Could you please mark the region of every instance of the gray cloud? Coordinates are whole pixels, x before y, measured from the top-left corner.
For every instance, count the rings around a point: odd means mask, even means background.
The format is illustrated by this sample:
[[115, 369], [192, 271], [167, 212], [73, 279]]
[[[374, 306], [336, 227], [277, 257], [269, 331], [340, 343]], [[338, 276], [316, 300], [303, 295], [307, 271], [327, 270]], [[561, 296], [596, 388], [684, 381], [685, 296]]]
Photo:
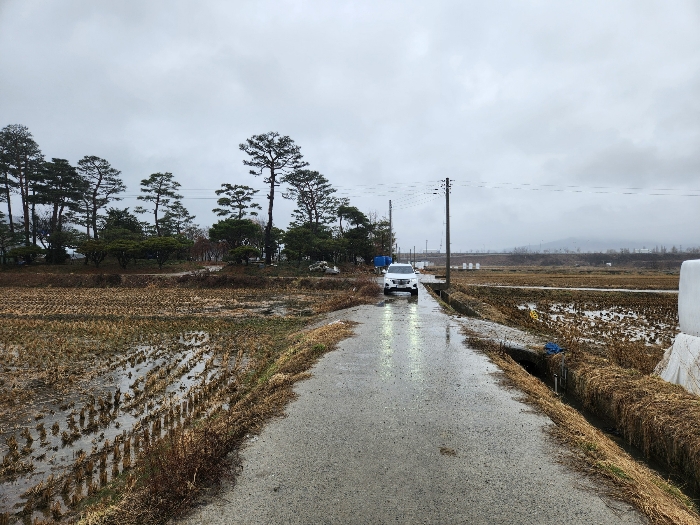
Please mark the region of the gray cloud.
[[[442, 228], [442, 201], [408, 197], [406, 183], [419, 182], [432, 189], [435, 180], [449, 176], [457, 181], [543, 185], [625, 187], [698, 189], [700, 122], [700, 12], [695, 2], [628, 1], [624, 2], [438, 2], [202, 1], [82, 1], [6, 0], [0, 4], [0, 124], [23, 123], [31, 129], [47, 156], [65, 157], [74, 162], [87, 153], [103, 156], [122, 171], [131, 195], [137, 192], [139, 180], [156, 171], [172, 171], [187, 189], [216, 189], [223, 181], [262, 186], [244, 167], [237, 145], [252, 134], [275, 130], [295, 138], [309, 162], [367, 211], [386, 212], [389, 197], [396, 202], [397, 232], [401, 246], [438, 246]], [[453, 200], [453, 248], [479, 249], [544, 242], [566, 237], [652, 239], [670, 243], [696, 244], [700, 197], [609, 194], [478, 188], [456, 185]], [[190, 198], [184, 202], [204, 225], [212, 223], [214, 201]], [[280, 202], [275, 221], [286, 226], [292, 205]], [[185, 191], [187, 197], [202, 196], [206, 192]]]

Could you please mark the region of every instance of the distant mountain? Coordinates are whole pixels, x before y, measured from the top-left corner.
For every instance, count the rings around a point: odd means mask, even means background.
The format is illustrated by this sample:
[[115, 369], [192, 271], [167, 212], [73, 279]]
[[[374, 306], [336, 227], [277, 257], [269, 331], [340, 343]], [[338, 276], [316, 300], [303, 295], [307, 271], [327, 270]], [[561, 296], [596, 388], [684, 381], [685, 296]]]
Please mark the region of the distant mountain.
[[[505, 251], [536, 252], [584, 252], [600, 252], [604, 253], [610, 250], [620, 251], [622, 249], [627, 249], [631, 251], [638, 249], [661, 250], [663, 246], [669, 253], [672, 249], [673, 245], [652, 240], [639, 241], [631, 240], [613, 240], [591, 239], [570, 237], [565, 239], [539, 244], [534, 244], [515, 247]], [[683, 249], [691, 248], [691, 244], [687, 245], [682, 245]]]

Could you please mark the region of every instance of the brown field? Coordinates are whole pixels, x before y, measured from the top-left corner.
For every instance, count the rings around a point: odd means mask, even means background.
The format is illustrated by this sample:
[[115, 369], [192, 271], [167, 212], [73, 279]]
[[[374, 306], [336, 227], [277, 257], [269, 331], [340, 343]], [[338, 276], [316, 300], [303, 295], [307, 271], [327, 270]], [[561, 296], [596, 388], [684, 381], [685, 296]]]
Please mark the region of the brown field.
[[639, 270], [632, 268], [563, 268], [541, 267], [501, 267], [503, 268], [485, 269], [477, 271], [453, 271], [452, 276], [453, 280], [463, 285], [476, 285], [481, 284], [518, 286], [571, 287], [616, 288], [629, 289], [670, 290], [678, 290], [679, 273], [671, 271]]
[[574, 340], [585, 347], [589, 352], [607, 356], [619, 363], [627, 359], [648, 354], [653, 356], [641, 369], [645, 373], [650, 373], [678, 332], [677, 321], [677, 294], [663, 293], [543, 289], [473, 285], [457, 279], [453, 287], [461, 293], [466, 301], [481, 302], [484, 316], [547, 335], [561, 342]]
[[[350, 332], [346, 329], [303, 331], [319, 313], [374, 300], [379, 289], [373, 281], [309, 280], [244, 280], [237, 284], [226, 276], [126, 281], [121, 276], [101, 281], [96, 288], [81, 276], [67, 288], [54, 286], [0, 287], [0, 364], [0, 524], [18, 522], [45, 523], [74, 520], [81, 514], [100, 517], [101, 523], [136, 523], [163, 522], [194, 495], [202, 482], [213, 482], [221, 472], [222, 459], [248, 431], [254, 431], [269, 414], [277, 413], [291, 394], [290, 385], [321, 354]], [[191, 468], [200, 473], [194, 481]]]

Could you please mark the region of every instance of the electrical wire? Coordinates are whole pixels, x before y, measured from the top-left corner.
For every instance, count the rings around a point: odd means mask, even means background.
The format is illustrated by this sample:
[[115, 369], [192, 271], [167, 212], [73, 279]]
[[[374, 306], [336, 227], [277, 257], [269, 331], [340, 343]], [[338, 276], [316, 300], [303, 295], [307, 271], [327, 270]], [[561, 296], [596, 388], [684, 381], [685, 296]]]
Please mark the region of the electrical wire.
[[[465, 188], [492, 190], [533, 191], [564, 193], [627, 195], [638, 195], [672, 197], [700, 197], [700, 190], [675, 188], [657, 188], [597, 186], [544, 184], [524, 182], [457, 180], [451, 180], [452, 192]], [[444, 184], [444, 179], [430, 179], [419, 181], [400, 181], [394, 182], [345, 185], [336, 185], [334, 196], [347, 198], [365, 199], [369, 196], [391, 198], [395, 209], [400, 210], [421, 206], [431, 203], [444, 194], [444, 188], [439, 186]], [[207, 200], [216, 201], [224, 196], [214, 195], [216, 189], [206, 188], [179, 188], [184, 200]], [[251, 197], [253, 202], [267, 201], [266, 187]], [[139, 194], [130, 193], [121, 195], [122, 198], [137, 198]]]
[[670, 188], [658, 188], [626, 187], [602, 186], [558, 185], [552, 184], [517, 183], [507, 182], [490, 182], [465, 180], [454, 183], [456, 186], [473, 188], [536, 191], [542, 191], [572, 193], [599, 194], [632, 195], [663, 196], [696, 197], [700, 197], [700, 190], [692, 189]]

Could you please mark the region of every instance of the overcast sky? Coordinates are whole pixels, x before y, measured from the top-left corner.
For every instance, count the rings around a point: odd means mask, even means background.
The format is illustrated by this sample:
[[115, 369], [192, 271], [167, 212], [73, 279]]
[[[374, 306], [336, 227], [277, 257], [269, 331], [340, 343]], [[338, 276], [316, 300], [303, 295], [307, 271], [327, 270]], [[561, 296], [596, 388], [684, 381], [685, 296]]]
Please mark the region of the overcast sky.
[[[86, 154], [105, 158], [121, 171], [130, 196], [138, 194], [139, 181], [154, 172], [170, 171], [183, 186], [184, 204], [204, 227], [214, 223], [215, 191], [222, 183], [245, 184], [261, 189], [261, 204], [266, 207], [263, 181], [248, 174], [237, 145], [252, 135], [273, 131], [292, 137], [313, 169], [320, 171], [361, 210], [387, 216], [389, 198], [394, 202], [394, 224], [400, 247], [439, 248], [444, 229], [444, 198], [433, 194], [437, 179], [452, 178], [452, 250], [494, 249], [552, 241], [568, 237], [699, 245], [700, 237], [700, 2], [679, 0], [581, 1], [314, 1], [0, 0], [0, 127], [18, 123], [28, 126], [46, 157], [65, 158], [75, 163]], [[293, 205], [276, 199], [274, 224], [286, 228]], [[119, 206], [135, 206], [136, 200], [128, 196]]]

